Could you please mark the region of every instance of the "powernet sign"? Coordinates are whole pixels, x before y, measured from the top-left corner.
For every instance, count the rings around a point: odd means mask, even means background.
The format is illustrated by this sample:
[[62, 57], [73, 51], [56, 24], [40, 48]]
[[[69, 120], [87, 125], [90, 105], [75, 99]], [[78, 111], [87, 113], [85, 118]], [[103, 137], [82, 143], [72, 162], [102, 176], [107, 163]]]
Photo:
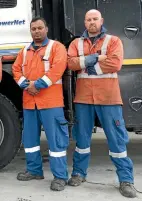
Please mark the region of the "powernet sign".
[[16, 19], [12, 21], [0, 21], [0, 26], [6, 26], [19, 25], [25, 25], [25, 20], [23, 20], [25, 19], [21, 20]]
[[12, 47], [13, 48], [26, 45], [26, 44], [31, 42], [32, 40], [30, 32], [30, 24], [32, 17], [32, 5], [31, 0], [17, 0], [17, 5], [14, 7], [10, 8], [6, 8], [0, 9], [0, 49], [4, 48], [7, 49]]

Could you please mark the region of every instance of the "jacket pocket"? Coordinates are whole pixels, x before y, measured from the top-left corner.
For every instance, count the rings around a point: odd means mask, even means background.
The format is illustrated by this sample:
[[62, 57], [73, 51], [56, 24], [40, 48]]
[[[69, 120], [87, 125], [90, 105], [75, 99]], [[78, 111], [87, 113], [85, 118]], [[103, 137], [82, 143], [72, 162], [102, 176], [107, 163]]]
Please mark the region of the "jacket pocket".
[[68, 125], [68, 121], [63, 117], [55, 117], [56, 121], [56, 138], [57, 146], [60, 148], [67, 148], [67, 147], [69, 144], [69, 136]]

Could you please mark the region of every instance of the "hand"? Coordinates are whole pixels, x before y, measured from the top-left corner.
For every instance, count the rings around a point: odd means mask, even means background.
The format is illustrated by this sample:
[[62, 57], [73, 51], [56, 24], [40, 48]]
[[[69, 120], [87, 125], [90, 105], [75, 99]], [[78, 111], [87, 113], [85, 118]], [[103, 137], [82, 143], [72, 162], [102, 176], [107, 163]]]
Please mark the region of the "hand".
[[40, 91], [35, 88], [34, 81], [31, 81], [27, 83], [30, 85], [24, 90], [27, 90], [29, 94], [33, 96], [38, 94], [39, 92]]
[[96, 53], [94, 54], [92, 54], [85, 56], [85, 65], [86, 67], [93, 66], [97, 63], [98, 59], [98, 54]]
[[98, 57], [98, 61], [103, 61], [108, 58], [107, 57], [106, 55], [99, 55]]
[[88, 75], [97, 75], [96, 71], [94, 67], [95, 66], [91, 66], [87, 68], [86, 67], [86, 71]]

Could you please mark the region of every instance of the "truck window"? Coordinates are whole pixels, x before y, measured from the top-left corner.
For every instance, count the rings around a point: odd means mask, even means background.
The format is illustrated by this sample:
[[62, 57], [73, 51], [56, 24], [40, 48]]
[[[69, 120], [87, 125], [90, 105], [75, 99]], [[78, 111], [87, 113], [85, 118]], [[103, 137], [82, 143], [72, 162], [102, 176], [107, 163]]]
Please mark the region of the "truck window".
[[17, 3], [17, 0], [0, 0], [0, 9], [5, 8], [11, 8], [16, 7]]

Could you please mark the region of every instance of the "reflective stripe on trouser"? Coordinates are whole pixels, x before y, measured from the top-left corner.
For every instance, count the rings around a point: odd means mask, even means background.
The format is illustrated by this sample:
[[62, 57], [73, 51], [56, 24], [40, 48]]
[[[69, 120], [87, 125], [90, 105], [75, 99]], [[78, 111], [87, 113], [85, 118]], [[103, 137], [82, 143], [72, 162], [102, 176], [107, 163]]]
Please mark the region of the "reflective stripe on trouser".
[[52, 109], [32, 110], [24, 110], [24, 121], [23, 142], [26, 154], [27, 170], [28, 171], [32, 174], [43, 175], [42, 164], [42, 160], [40, 152], [40, 140], [41, 124], [42, 124], [46, 134], [48, 141], [49, 152], [50, 158], [49, 156], [50, 167], [52, 172], [55, 177], [64, 179], [68, 179], [67, 164], [66, 150], [69, 143], [68, 127], [67, 122], [64, 116], [63, 108], [50, 108]]
[[[133, 183], [133, 164], [130, 158], [127, 157], [127, 154], [126, 145], [129, 141], [127, 132], [125, 127], [124, 120], [122, 114], [122, 107], [118, 105], [110, 106], [91, 105], [87, 104], [75, 104], [76, 123], [74, 125], [72, 134], [76, 141], [76, 146], [77, 148], [74, 153], [73, 162], [73, 170], [72, 175], [79, 174], [84, 177], [87, 175], [87, 170], [89, 162], [90, 156], [89, 148], [91, 142], [92, 130], [94, 126], [95, 116], [96, 113], [104, 130], [108, 141], [109, 149], [109, 154], [112, 161], [117, 169], [117, 174], [120, 182], [123, 181]], [[84, 153], [83, 150], [84, 150], [88, 149], [88, 153]], [[81, 151], [77, 150], [82, 150], [82, 152]]]

